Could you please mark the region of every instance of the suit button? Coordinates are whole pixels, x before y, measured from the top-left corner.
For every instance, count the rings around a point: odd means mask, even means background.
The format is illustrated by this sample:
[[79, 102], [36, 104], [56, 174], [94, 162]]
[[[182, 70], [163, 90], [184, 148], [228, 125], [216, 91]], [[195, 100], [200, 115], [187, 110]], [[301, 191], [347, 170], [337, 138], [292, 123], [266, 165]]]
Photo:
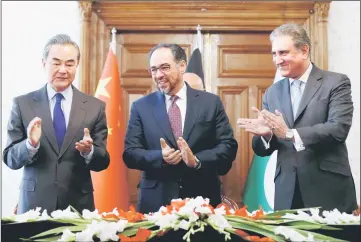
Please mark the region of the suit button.
[[298, 169], [295, 167], [293, 167], [293, 171], [296, 171]]
[[59, 183], [56, 181], [53, 183], [56, 185]]
[[179, 188], [182, 189], [183, 188], [181, 184]]

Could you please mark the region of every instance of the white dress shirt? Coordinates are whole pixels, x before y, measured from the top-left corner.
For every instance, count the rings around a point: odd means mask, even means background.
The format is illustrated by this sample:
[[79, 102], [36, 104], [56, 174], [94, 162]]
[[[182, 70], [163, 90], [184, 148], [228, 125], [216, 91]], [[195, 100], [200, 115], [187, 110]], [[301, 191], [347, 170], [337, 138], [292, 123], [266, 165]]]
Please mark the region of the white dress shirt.
[[[301, 92], [303, 96], [303, 94], [307, 81], [312, 70], [313, 66], [311, 62], [309, 62], [309, 65], [307, 69], [304, 73], [298, 80], [299, 80], [303, 83], [301, 86]], [[295, 142], [293, 142], [294, 146], [297, 151], [301, 151], [305, 149], [304, 144], [301, 139], [296, 129], [292, 129], [294, 136]], [[270, 146], [270, 141], [271, 139], [267, 142], [262, 136], [261, 139], [266, 149], [268, 149]], [[290, 88], [295, 79], [289, 78]], [[293, 98], [292, 92], [290, 92], [291, 96], [291, 100], [292, 104], [293, 102], [294, 96]]]
[[[186, 113], [187, 101], [187, 86], [183, 81], [183, 85], [182, 87], [176, 95], [179, 97], [176, 101], [177, 106], [179, 107], [181, 115], [182, 127], [182, 134], [184, 131], [184, 126]], [[165, 94], [165, 99], [167, 112], [167, 114], [172, 103], [171, 99], [170, 101], [171, 96], [167, 94]]]

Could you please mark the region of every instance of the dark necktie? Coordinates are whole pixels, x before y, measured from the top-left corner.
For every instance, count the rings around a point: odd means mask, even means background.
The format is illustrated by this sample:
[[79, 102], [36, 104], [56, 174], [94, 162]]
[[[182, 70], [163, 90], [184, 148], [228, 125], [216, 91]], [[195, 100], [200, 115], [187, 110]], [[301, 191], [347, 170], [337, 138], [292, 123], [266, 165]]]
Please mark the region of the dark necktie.
[[56, 137], [59, 149], [61, 148], [66, 131], [66, 126], [64, 114], [61, 108], [61, 100], [63, 99], [63, 95], [60, 93], [58, 93], [54, 96], [56, 96], [56, 102], [54, 107], [53, 118], [53, 125], [55, 132]]
[[174, 136], [176, 140], [180, 137], [182, 136], [182, 122], [180, 109], [176, 103], [179, 97], [175, 95], [171, 97], [171, 105], [168, 111], [168, 113], [169, 119]]

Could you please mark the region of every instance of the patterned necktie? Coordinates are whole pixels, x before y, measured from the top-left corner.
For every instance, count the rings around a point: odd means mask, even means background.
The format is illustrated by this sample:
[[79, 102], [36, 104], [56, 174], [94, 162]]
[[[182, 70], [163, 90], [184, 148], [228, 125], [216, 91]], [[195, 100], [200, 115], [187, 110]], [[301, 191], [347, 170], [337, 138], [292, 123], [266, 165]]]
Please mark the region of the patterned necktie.
[[60, 93], [58, 93], [54, 96], [56, 96], [56, 102], [54, 107], [53, 118], [53, 125], [55, 132], [56, 137], [59, 149], [61, 148], [66, 131], [66, 126], [64, 114], [61, 108], [61, 100], [63, 99], [63, 95]]
[[302, 81], [298, 80], [294, 80], [292, 84], [292, 94], [293, 102], [292, 100], [293, 115], [295, 119], [296, 117], [297, 112], [301, 99], [302, 95], [302, 91], [301, 87], [302, 85]]
[[179, 97], [175, 95], [170, 98], [171, 102], [171, 105], [168, 111], [168, 113], [169, 119], [174, 136], [176, 140], [180, 137], [182, 136], [182, 126], [181, 113], [179, 108], [175, 101], [177, 101]]

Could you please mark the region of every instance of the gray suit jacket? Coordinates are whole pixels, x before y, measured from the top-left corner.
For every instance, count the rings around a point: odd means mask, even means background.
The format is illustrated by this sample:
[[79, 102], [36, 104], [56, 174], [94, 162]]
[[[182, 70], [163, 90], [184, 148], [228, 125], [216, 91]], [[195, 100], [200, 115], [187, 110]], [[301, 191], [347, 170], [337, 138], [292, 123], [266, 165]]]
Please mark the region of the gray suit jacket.
[[289, 128], [296, 129], [305, 146], [305, 150], [297, 152], [292, 142], [279, 139], [273, 135], [270, 148], [266, 150], [259, 136], [253, 138], [253, 149], [257, 155], [264, 156], [271, 155], [274, 150], [278, 150], [277, 165], [275, 175], [275, 210], [290, 209], [294, 192], [296, 173], [298, 178], [300, 189], [305, 207], [313, 207], [320, 206], [325, 210], [331, 210], [335, 208], [350, 213], [357, 208], [355, 189], [353, 178], [351, 173], [345, 141], [351, 126], [353, 113], [353, 103], [351, 97], [351, 86], [349, 78], [345, 75], [321, 70], [314, 65], [306, 85], [295, 120], [293, 118], [290, 94], [289, 80], [286, 78], [274, 84], [266, 90], [263, 100], [263, 108], [273, 113], [277, 109], [282, 113]]
[[[39, 90], [15, 98], [8, 125], [8, 139], [6, 147], [3, 153], [3, 160], [9, 168], [16, 170], [24, 167], [23, 176], [20, 187], [20, 196], [17, 214], [39, 207], [46, 209], [49, 213], [57, 209], [65, 209], [69, 204], [81, 211], [85, 209], [94, 210], [93, 189], [90, 170], [99, 171], [106, 169], [109, 164], [109, 155], [106, 149], [107, 128], [104, 102], [83, 93], [73, 87], [73, 98], [68, 125], [63, 144], [60, 151], [57, 144], [50, 111], [46, 88], [45, 86]], [[42, 133], [39, 150], [31, 160], [26, 145], [27, 133], [26, 129], [30, 121], [37, 116], [42, 119]], [[84, 128], [88, 128], [92, 137], [94, 152], [91, 160], [88, 165], [75, 147], [75, 143], [83, 138]]]

